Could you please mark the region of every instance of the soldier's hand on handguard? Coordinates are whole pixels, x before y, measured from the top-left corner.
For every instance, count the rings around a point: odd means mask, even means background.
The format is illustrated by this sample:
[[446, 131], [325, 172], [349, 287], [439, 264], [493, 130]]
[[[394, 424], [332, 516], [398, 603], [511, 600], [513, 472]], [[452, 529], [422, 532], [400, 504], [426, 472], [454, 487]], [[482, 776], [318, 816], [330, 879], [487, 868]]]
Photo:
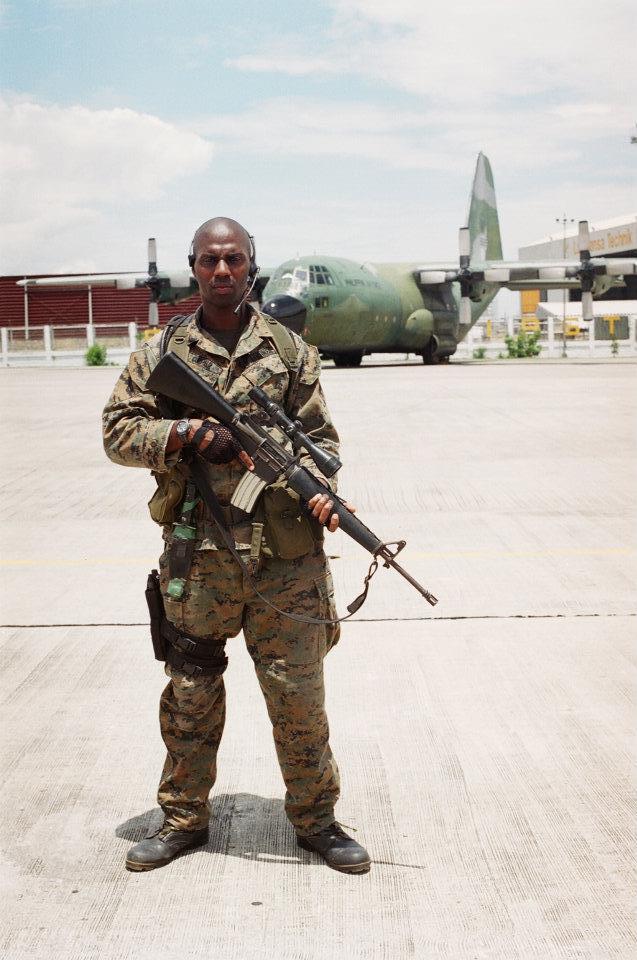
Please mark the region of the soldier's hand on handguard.
[[[308, 501], [308, 505], [312, 516], [322, 524], [325, 525], [330, 532], [335, 532], [339, 525], [339, 518], [337, 514], [331, 512], [335, 502], [326, 494], [317, 494]], [[356, 509], [352, 504], [345, 502], [345, 506], [351, 513], [355, 513]]]

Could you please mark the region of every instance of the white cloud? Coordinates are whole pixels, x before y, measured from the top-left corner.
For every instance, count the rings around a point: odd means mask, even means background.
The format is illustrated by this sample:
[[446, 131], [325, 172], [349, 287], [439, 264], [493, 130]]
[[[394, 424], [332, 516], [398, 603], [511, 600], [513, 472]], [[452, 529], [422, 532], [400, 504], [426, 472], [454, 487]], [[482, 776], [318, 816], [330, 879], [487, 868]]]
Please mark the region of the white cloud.
[[268, 56], [246, 54], [227, 62], [244, 71], [264, 71], [292, 75], [342, 75], [345, 84], [348, 74], [377, 82], [422, 98], [427, 108], [448, 111], [446, 122], [451, 128], [459, 123], [454, 111], [515, 110], [521, 127], [526, 117], [541, 118], [543, 108], [566, 101], [574, 103], [602, 103], [611, 108], [634, 107], [634, 6], [631, 0], [610, 0], [602, 6], [595, 0], [537, 0], [532, 4], [506, 4], [499, 0], [483, 0], [478, 4], [464, 0], [449, 0], [443, 7], [420, 0], [331, 0], [334, 16], [323, 37], [288, 36], [268, 48]]
[[245, 151], [258, 144], [259, 154], [283, 158], [293, 156], [336, 156], [360, 158], [397, 169], [465, 170], [467, 159], [482, 149], [508, 168], [528, 168], [531, 158], [534, 167], [579, 162], [583, 143], [622, 141], [633, 120], [629, 108], [612, 109], [604, 103], [572, 103], [538, 108], [532, 113], [533, 122], [519, 123], [519, 111], [510, 106], [476, 112], [468, 108], [457, 108], [451, 121], [448, 112], [441, 109], [397, 110], [358, 102], [332, 102], [302, 97], [282, 97], [260, 102], [240, 114], [204, 117], [190, 127], [203, 135], [214, 132], [219, 150]]
[[0, 122], [3, 132], [3, 142], [0, 154], [0, 168], [4, 189], [2, 208], [4, 246], [1, 269], [5, 273], [24, 268], [57, 243], [61, 233], [92, 221], [98, 222], [107, 212], [114, 216], [139, 201], [149, 201], [177, 179], [204, 172], [213, 156], [213, 145], [201, 136], [149, 115], [126, 109], [94, 110], [81, 106], [65, 107], [37, 102], [31, 98], [0, 97]]
[[537, 95], [548, 92], [577, 94], [625, 102], [635, 80], [633, 49], [634, 5], [631, 0], [610, 0], [601, 7], [596, 0], [536, 0], [531, 4], [506, 4], [499, 0], [483, 0], [478, 4], [464, 0], [448, 0], [443, 8], [416, 0], [399, 0], [390, 5], [374, 0], [332, 0], [337, 15], [332, 41], [336, 50], [347, 36], [347, 47], [360, 45], [353, 59], [353, 69], [418, 94], [439, 98], [444, 102], [479, 102]]
[[413, 149], [419, 139], [427, 138], [426, 118], [412, 111], [396, 111], [362, 103], [334, 103], [306, 98], [282, 97], [258, 103], [241, 114], [219, 115], [203, 118], [190, 127], [203, 135], [214, 132], [220, 150], [245, 151], [258, 144], [258, 154], [281, 157], [312, 156], [348, 156], [375, 161], [394, 167], [411, 168], [430, 167], [446, 162], [433, 151], [424, 157]]

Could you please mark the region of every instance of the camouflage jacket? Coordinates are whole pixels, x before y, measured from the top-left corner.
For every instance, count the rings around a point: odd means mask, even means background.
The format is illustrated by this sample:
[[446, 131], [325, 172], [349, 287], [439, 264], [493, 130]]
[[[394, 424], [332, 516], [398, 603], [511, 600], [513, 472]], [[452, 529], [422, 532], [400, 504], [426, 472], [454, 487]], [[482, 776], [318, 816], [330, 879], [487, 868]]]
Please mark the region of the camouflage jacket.
[[[257, 385], [285, 409], [291, 418], [300, 420], [304, 431], [329, 453], [337, 454], [339, 439], [331, 420], [319, 381], [320, 359], [316, 348], [307, 344], [295, 334], [291, 334], [299, 352], [300, 362], [297, 372], [290, 372], [279, 355], [269, 330], [271, 324], [255, 309], [251, 307], [251, 316], [231, 357], [223, 346], [202, 332], [198, 321], [202, 311], [200, 307], [184, 328], [189, 342], [188, 364], [241, 412], [261, 416], [261, 411], [248, 396], [249, 387]], [[159, 474], [168, 471], [179, 459], [179, 451], [166, 454], [166, 445], [174, 419], [166, 419], [162, 414], [155, 394], [146, 389], [146, 382], [159, 357], [159, 334], [132, 354], [118, 381], [103, 411], [103, 435], [105, 451], [111, 460], [121, 465], [147, 468]], [[246, 469], [236, 460], [228, 464], [207, 464], [209, 479], [220, 501], [227, 503]], [[304, 454], [300, 462], [317, 476], [321, 476], [311, 459]], [[183, 415], [194, 416], [199, 412], [186, 409]], [[283, 442], [284, 435], [275, 430], [276, 438]]]

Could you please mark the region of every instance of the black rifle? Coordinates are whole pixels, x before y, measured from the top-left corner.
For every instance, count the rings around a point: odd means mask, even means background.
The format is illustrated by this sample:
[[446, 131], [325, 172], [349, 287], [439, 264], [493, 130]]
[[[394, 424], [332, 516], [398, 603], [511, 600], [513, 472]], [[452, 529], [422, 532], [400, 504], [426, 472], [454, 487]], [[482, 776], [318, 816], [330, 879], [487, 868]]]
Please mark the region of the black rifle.
[[[256, 478], [248, 473], [244, 498], [236, 505], [249, 512], [264, 486], [281, 479], [305, 501], [309, 501], [317, 494], [327, 494], [333, 502], [332, 512], [338, 515], [340, 528], [373, 556], [375, 561], [366, 580], [366, 586], [380, 559], [386, 567], [392, 567], [412, 585], [433, 607], [438, 600], [405, 571], [394, 559], [405, 546], [405, 541], [385, 543], [346, 508], [345, 502], [299, 463], [299, 450], [306, 450], [324, 475], [331, 476], [340, 468], [340, 462], [316, 445], [302, 432], [300, 423], [289, 419], [281, 408], [258, 388], [250, 389], [249, 396], [266, 412], [270, 425], [279, 427], [290, 439], [295, 452], [291, 453], [273, 438], [265, 427], [253, 417], [239, 412], [174, 353], [167, 353], [156, 365], [147, 382], [148, 388], [194, 410], [205, 412], [230, 428], [254, 462]], [[347, 607], [351, 614], [364, 602], [362, 596]]]

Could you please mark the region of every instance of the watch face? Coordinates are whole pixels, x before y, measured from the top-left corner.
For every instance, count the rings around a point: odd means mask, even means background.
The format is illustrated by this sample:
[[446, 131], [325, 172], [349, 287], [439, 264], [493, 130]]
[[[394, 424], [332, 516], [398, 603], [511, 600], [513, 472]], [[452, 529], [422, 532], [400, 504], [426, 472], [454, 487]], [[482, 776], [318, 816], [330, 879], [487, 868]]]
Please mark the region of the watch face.
[[186, 440], [188, 436], [189, 430], [189, 421], [186, 419], [181, 419], [177, 425], [176, 430], [178, 437], [182, 440]]

